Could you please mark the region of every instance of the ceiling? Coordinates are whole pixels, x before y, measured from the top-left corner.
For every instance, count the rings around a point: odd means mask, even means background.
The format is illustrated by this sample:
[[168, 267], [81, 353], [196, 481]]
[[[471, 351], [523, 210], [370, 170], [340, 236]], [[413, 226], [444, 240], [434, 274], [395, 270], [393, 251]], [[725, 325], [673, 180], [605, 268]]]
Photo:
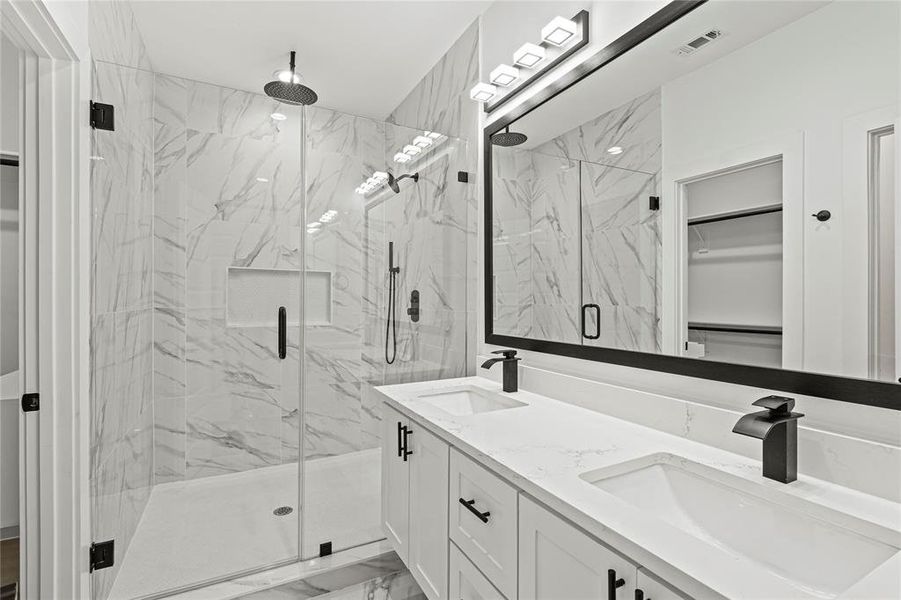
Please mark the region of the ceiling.
[[289, 50], [297, 50], [298, 71], [306, 84], [319, 93], [319, 105], [350, 113], [383, 120], [406, 96], [476, 18], [487, 8], [491, 1], [377, 1], [161, 0], [133, 0], [134, 13], [154, 71], [244, 90], [262, 93], [263, 84], [273, 79], [273, 72], [287, 67]]

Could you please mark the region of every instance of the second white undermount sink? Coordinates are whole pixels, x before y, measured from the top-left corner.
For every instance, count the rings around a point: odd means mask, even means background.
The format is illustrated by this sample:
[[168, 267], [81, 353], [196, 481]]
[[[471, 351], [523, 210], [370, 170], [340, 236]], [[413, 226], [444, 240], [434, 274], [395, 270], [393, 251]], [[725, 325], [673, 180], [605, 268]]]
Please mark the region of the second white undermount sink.
[[477, 386], [468, 385], [444, 390], [431, 392], [420, 395], [416, 401], [454, 416], [467, 416], [476, 414], [526, 406], [523, 402], [498, 394]]
[[899, 551], [901, 534], [725, 472], [671, 454], [661, 453], [579, 475], [582, 479], [638, 509], [724, 551], [763, 568], [798, 590], [798, 598], [835, 598]]

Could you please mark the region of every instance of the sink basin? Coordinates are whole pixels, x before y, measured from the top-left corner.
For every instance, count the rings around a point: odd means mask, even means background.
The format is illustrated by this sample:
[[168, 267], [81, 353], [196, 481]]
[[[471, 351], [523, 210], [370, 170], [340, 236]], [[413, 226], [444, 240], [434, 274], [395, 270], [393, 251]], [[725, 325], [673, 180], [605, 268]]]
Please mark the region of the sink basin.
[[835, 598], [899, 551], [901, 537], [898, 533], [704, 465], [670, 454], [655, 454], [618, 465], [582, 474], [582, 479], [634, 507], [732, 555], [754, 563], [799, 590], [798, 597]]
[[463, 386], [420, 395], [416, 401], [454, 416], [465, 416], [525, 406], [526, 404], [513, 399], [484, 389], [476, 386]]

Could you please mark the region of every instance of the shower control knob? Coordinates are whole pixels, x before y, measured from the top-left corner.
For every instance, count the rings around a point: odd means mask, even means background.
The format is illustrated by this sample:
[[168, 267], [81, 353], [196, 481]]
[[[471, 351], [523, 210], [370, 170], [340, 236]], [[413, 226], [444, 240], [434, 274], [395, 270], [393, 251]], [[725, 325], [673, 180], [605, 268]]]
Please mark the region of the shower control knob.
[[827, 210], [821, 210], [816, 213], [811, 215], [811, 216], [815, 217], [818, 221], [823, 222], [828, 221], [831, 217], [831, 212]]

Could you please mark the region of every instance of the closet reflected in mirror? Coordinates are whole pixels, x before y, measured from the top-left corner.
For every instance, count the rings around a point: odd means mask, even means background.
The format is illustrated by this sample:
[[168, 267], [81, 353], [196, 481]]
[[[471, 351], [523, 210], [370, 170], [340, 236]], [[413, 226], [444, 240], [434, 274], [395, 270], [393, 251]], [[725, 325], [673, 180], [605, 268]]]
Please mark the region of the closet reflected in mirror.
[[707, 2], [631, 50], [507, 125], [502, 133], [488, 147], [491, 213], [490, 334], [503, 336], [895, 382], [901, 377], [901, 314], [901, 290], [897, 289], [899, 201], [895, 128], [899, 117], [899, 6], [897, 2], [736, 2]]

